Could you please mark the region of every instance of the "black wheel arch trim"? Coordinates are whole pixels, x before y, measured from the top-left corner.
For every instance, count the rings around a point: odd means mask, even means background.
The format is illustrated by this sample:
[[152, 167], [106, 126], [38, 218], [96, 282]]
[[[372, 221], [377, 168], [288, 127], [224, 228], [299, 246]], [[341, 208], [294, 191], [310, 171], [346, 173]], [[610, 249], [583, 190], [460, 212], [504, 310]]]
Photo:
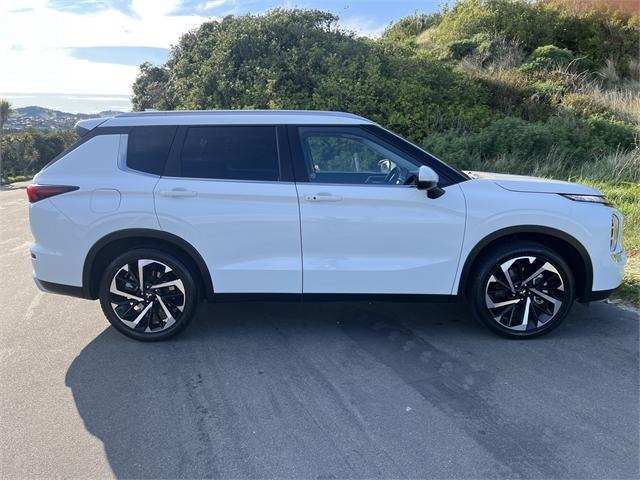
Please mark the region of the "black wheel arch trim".
[[47, 293], [51, 293], [60, 295], [76, 297], [76, 298], [91, 299], [88, 297], [86, 297], [85, 293], [82, 287], [75, 286], [50, 282], [42, 280], [36, 279], [36, 283], [40, 285]]
[[213, 300], [213, 284], [211, 275], [207, 266], [204, 260], [198, 251], [187, 241], [173, 234], [159, 230], [139, 228], [134, 228], [115, 231], [103, 237], [93, 245], [86, 256], [83, 268], [83, 276], [82, 289], [84, 298], [93, 299], [98, 299], [97, 292], [92, 289], [93, 284], [92, 279], [94, 263], [99, 252], [105, 247], [114, 241], [123, 240], [131, 238], [144, 238], [161, 240], [171, 244], [183, 251], [193, 260], [203, 281], [205, 290], [204, 295], [207, 300]]
[[466, 297], [466, 287], [474, 263], [485, 248], [494, 241], [507, 237], [515, 235], [538, 234], [546, 235], [564, 241], [575, 249], [581, 258], [584, 265], [585, 271], [584, 288], [582, 292], [578, 292], [577, 298], [583, 301], [587, 301], [591, 296], [593, 281], [593, 267], [591, 259], [586, 249], [577, 239], [563, 231], [554, 228], [536, 225], [519, 225], [498, 230], [490, 234], [477, 243], [466, 257], [461, 274], [457, 292], [459, 296]]

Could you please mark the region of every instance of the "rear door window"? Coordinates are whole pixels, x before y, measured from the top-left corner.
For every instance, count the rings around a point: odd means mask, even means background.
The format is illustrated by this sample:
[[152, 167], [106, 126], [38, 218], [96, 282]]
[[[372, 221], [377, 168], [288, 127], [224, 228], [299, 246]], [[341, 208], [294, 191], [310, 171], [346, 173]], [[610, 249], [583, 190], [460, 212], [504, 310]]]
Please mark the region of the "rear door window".
[[189, 127], [186, 133], [180, 158], [181, 172], [181, 177], [233, 180], [244, 180], [275, 181], [280, 180], [280, 168], [277, 143], [276, 130], [274, 126], [208, 126], [204, 127]]

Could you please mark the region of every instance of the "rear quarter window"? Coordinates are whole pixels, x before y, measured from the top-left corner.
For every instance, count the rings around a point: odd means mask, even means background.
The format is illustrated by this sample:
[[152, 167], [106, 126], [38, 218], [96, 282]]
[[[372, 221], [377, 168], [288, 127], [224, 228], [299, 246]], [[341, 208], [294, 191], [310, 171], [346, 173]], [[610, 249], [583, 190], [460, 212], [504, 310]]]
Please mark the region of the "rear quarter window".
[[173, 141], [177, 128], [174, 126], [143, 126], [141, 127], [134, 127], [128, 135], [126, 164], [128, 168], [147, 173], [157, 175], [162, 175]]

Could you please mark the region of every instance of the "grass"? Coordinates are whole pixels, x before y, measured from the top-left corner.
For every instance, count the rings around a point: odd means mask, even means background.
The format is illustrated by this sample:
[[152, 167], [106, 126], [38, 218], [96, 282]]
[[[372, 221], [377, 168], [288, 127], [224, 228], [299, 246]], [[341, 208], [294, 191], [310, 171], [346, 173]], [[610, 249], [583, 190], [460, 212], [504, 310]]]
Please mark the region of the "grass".
[[624, 182], [614, 183], [582, 181], [581, 183], [589, 184], [602, 191], [616, 206], [624, 214], [623, 233], [623, 242], [628, 254], [628, 262], [623, 283], [619, 289], [615, 292], [614, 297], [640, 308], [640, 183]]
[[584, 94], [605, 105], [611, 110], [616, 113], [618, 117], [640, 125], [640, 81], [626, 81], [616, 88], [610, 89], [606, 89], [595, 82], [586, 82], [577, 89], [577, 92]]
[[32, 176], [34, 175], [14, 175], [16, 176], [11, 176], [3, 177], [1, 180], [0, 184], [8, 184], [16, 182], [29, 180], [34, 177]]

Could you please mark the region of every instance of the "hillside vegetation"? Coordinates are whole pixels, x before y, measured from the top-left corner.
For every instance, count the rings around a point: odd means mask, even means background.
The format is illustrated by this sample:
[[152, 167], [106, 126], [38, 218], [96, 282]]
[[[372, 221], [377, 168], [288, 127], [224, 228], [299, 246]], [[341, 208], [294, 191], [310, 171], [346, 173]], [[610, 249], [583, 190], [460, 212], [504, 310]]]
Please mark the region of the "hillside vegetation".
[[379, 40], [360, 38], [337, 27], [338, 18], [330, 13], [312, 10], [274, 10], [262, 16], [247, 15], [208, 22], [185, 34], [174, 48], [167, 63], [161, 66], [143, 65], [134, 87], [133, 103], [136, 109], [292, 108], [344, 110], [364, 115], [415, 141], [447, 161], [462, 168], [504, 170], [567, 178], [586, 177], [595, 180], [640, 181], [640, 162], [636, 142], [640, 120], [640, 62], [638, 58], [640, 27], [634, 12], [612, 9], [616, 2], [594, 1], [590, 10], [575, 2], [555, 0], [533, 3], [522, 0], [462, 0], [436, 14], [417, 14], [392, 23]]

